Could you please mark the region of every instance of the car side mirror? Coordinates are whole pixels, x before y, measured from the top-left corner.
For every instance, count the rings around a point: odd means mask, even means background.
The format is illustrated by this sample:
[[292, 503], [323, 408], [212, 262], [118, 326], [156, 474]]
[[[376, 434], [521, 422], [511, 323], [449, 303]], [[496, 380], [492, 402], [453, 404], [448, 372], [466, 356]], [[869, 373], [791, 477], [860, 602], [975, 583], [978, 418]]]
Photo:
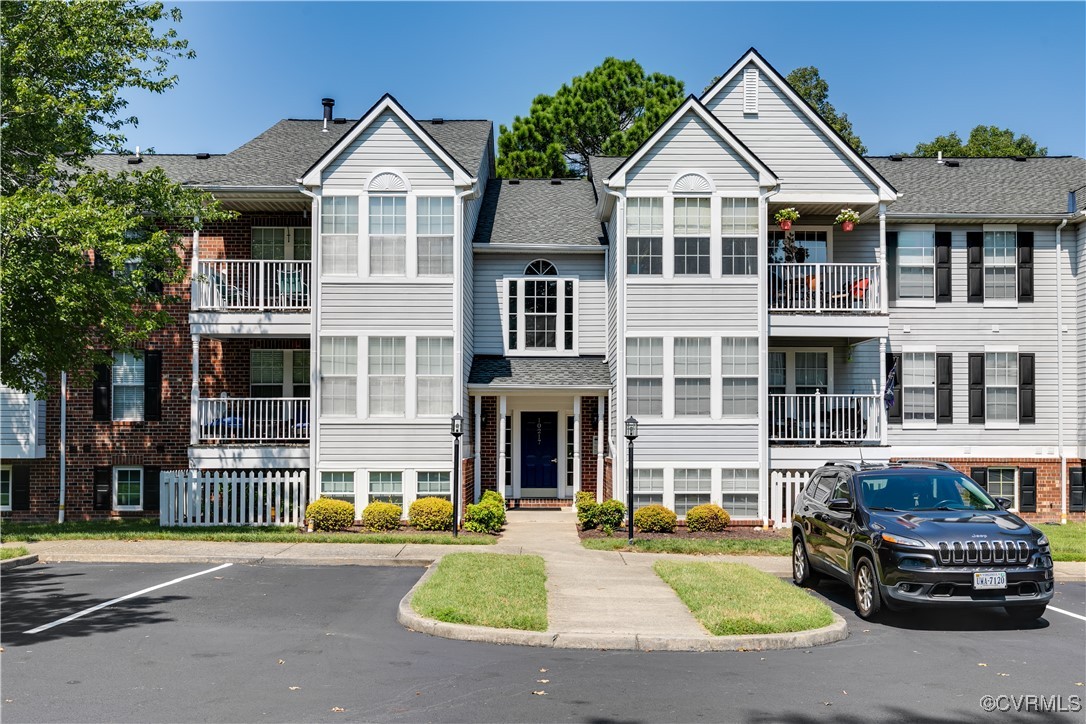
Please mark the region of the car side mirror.
[[1011, 499], [1004, 497], [995, 497], [994, 500], [1002, 509], [1007, 510], [1012, 506], [1013, 502]]
[[839, 512], [851, 512], [853, 509], [852, 501], [844, 498], [839, 498], [829, 501], [828, 506], [828, 510]]

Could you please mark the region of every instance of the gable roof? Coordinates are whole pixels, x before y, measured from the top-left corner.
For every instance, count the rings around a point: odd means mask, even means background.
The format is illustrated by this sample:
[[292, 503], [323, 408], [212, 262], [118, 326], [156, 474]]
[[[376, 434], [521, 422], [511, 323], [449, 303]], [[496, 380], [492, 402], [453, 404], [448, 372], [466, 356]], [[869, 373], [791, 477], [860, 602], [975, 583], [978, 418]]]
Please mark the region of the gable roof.
[[605, 242], [602, 230], [594, 213], [595, 203], [591, 183], [585, 179], [532, 179], [516, 180], [490, 179], [487, 184], [473, 241], [476, 245], [544, 246], [601, 247]]
[[589, 177], [592, 182], [596, 197], [597, 204], [605, 194], [603, 186], [605, 181], [622, 163], [627, 158], [623, 156], [589, 156], [588, 161], [588, 165]]

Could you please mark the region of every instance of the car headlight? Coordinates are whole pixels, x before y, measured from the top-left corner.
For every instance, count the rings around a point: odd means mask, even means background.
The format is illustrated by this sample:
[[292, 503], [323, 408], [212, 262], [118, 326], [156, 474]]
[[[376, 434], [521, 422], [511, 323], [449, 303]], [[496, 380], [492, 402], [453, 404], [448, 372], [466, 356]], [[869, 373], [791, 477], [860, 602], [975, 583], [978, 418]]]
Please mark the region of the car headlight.
[[1045, 535], [1041, 533], [1039, 538], [1037, 539], [1036, 544], [1040, 547], [1049, 546], [1049, 541]]
[[903, 536], [884, 533], [881, 535], [883, 541], [895, 545], [904, 547], [923, 548], [927, 547], [923, 541]]

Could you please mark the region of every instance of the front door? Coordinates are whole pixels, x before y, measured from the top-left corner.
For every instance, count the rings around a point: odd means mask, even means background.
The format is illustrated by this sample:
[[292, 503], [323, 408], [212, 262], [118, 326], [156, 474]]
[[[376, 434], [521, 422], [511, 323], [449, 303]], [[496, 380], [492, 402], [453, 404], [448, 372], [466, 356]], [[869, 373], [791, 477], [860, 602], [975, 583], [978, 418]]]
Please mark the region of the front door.
[[520, 451], [521, 458], [520, 477], [521, 497], [557, 497], [558, 469], [558, 429], [557, 424], [558, 414], [554, 412], [522, 412]]

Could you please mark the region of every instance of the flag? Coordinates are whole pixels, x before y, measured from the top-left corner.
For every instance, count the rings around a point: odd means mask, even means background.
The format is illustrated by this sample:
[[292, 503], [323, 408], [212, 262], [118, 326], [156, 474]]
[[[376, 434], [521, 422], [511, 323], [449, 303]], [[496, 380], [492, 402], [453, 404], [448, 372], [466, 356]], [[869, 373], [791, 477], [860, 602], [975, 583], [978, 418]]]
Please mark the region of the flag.
[[896, 359], [889, 373], [885, 382], [884, 393], [884, 404], [887, 411], [891, 410], [895, 402], [894, 388], [896, 384], [897, 368], [897, 361]]

